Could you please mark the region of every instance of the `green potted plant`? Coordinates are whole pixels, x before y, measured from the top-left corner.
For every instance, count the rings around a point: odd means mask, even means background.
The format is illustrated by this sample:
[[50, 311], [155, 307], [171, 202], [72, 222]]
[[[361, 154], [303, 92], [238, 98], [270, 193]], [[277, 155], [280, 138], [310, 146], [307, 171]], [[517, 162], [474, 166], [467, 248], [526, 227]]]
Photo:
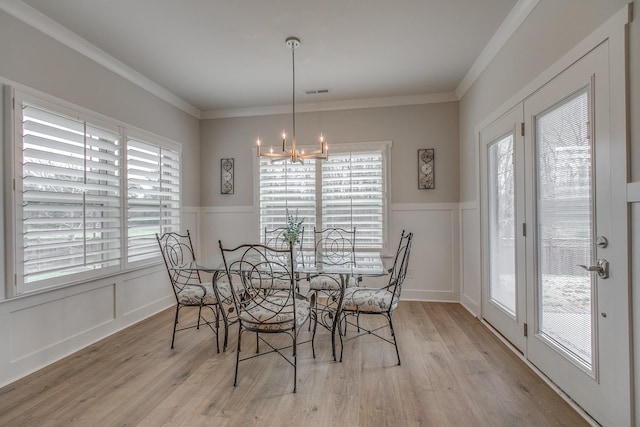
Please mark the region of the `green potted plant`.
[[283, 237], [286, 242], [293, 246], [300, 242], [301, 235], [303, 226], [304, 218], [300, 219], [298, 218], [297, 211], [295, 215], [287, 215], [287, 223], [285, 231], [283, 233]]

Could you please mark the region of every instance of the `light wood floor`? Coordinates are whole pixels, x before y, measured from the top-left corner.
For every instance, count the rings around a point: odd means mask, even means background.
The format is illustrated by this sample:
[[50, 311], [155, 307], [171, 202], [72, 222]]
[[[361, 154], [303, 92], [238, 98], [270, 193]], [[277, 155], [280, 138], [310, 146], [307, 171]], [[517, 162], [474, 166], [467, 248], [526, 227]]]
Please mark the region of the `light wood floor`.
[[[209, 329], [187, 331], [177, 334], [175, 350], [169, 349], [173, 310], [167, 310], [83, 350], [0, 390], [0, 426], [242, 426], [246, 425], [277, 426], [577, 426], [588, 424], [479, 322], [458, 304], [402, 302], [394, 315], [403, 365], [397, 367], [394, 347], [368, 335], [347, 343], [343, 363], [332, 362], [328, 331], [319, 330], [316, 340], [317, 359], [313, 360], [309, 343], [300, 347], [298, 359], [298, 393], [292, 394], [293, 369], [277, 355], [273, 354], [241, 363], [238, 386], [233, 388], [237, 328], [231, 327], [229, 351], [216, 354], [213, 335]], [[243, 341], [243, 353], [254, 351], [254, 336], [247, 334]]]

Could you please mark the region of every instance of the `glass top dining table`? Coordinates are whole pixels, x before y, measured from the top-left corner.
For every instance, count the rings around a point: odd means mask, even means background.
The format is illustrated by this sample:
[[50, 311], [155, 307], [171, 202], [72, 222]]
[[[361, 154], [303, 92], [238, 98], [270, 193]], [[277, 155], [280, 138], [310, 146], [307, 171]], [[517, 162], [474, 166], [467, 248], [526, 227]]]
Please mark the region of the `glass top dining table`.
[[[355, 252], [348, 257], [341, 256], [337, 257], [330, 254], [319, 254], [313, 251], [298, 251], [294, 253], [295, 258], [293, 271], [298, 277], [309, 279], [315, 276], [330, 275], [338, 276], [340, 280], [340, 290], [336, 292], [336, 303], [330, 316], [322, 316], [319, 323], [331, 331], [332, 337], [332, 348], [334, 360], [336, 360], [336, 351], [335, 338], [345, 289], [350, 277], [377, 277], [388, 274], [380, 252]], [[170, 270], [185, 271], [195, 271], [214, 274], [212, 279], [215, 291], [218, 278], [226, 274], [224, 260], [221, 253], [173, 267]], [[228, 327], [228, 320], [223, 309], [223, 320]], [[226, 349], [227, 341], [225, 332], [225, 341], [222, 349]], [[228, 258], [226, 262], [230, 265], [234, 262]], [[327, 317], [333, 320], [330, 322], [326, 322]], [[216, 292], [219, 299], [220, 295]]]
[[[335, 258], [330, 255], [324, 256], [311, 251], [300, 251], [295, 254], [294, 273], [302, 273], [311, 275], [322, 274], [334, 274], [352, 276], [368, 276], [373, 277], [387, 274], [380, 252], [355, 252], [351, 257], [340, 257], [340, 261], [335, 261]], [[225, 272], [225, 267], [223, 258], [221, 254], [215, 255], [180, 265], [171, 268], [172, 270], [191, 271], [198, 271], [210, 273]], [[231, 264], [233, 260], [226, 259]]]

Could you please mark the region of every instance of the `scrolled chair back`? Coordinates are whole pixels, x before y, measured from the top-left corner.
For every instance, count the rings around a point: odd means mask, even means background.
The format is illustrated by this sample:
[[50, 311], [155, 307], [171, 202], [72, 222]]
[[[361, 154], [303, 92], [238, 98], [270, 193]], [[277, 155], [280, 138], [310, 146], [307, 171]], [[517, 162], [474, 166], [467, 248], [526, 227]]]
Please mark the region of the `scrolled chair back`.
[[273, 248], [262, 244], [244, 244], [232, 249], [224, 248], [221, 242], [219, 242], [224, 261], [225, 267], [233, 292], [239, 317], [246, 327], [251, 328], [251, 324], [258, 325], [263, 329], [265, 324], [272, 326], [275, 331], [295, 325], [296, 302], [295, 293], [295, 280], [291, 247], [284, 249]]
[[196, 261], [196, 256], [193, 247], [189, 231], [183, 235], [176, 232], [168, 232], [161, 235], [156, 234], [159, 246], [175, 293], [180, 293], [186, 286], [201, 283], [201, 279], [198, 270], [172, 270], [172, 268], [192, 262]]
[[[289, 248], [289, 244], [284, 237], [284, 234], [287, 229], [286, 227], [281, 227], [270, 230], [265, 226], [263, 233], [263, 244], [272, 248], [285, 250]], [[295, 245], [294, 249], [302, 250], [303, 246], [304, 232], [304, 227], [302, 227], [299, 239], [299, 242]]]
[[[286, 227], [281, 227], [270, 230], [265, 226], [263, 234], [263, 243], [264, 245], [272, 248], [287, 251], [290, 245], [285, 238], [284, 234], [287, 229]], [[300, 233], [299, 240], [293, 247], [294, 251], [302, 252], [303, 248], [304, 232], [304, 227], [302, 227]], [[287, 254], [283, 252], [279, 256], [285, 260]]]
[[393, 264], [390, 270], [388, 289], [393, 292], [393, 306], [396, 306], [399, 300], [403, 282], [406, 277], [410, 255], [413, 236], [412, 232], [407, 233], [403, 230]]
[[335, 265], [347, 264], [355, 261], [355, 252], [356, 228], [349, 230], [337, 227], [318, 230], [314, 226], [314, 249], [316, 257], [322, 257], [323, 263]]

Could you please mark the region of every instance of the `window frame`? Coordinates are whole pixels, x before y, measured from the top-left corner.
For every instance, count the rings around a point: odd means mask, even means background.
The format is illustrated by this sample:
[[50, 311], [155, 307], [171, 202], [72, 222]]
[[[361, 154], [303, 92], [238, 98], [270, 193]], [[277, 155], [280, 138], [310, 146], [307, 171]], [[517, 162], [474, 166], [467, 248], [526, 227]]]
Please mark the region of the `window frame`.
[[[378, 249], [374, 248], [361, 248], [356, 250], [364, 252], [371, 251], [379, 251], [384, 256], [392, 256], [392, 251], [389, 244], [391, 203], [390, 191], [391, 185], [391, 156], [393, 141], [387, 141], [358, 142], [350, 143], [338, 143], [334, 144], [330, 147], [329, 156], [333, 153], [350, 153], [377, 151], [381, 151], [382, 155], [383, 185], [383, 208], [382, 231], [383, 239], [382, 248]], [[254, 203], [255, 221], [259, 229], [261, 224], [260, 211], [260, 158], [257, 157], [257, 149], [254, 147], [252, 151], [253, 155], [254, 185]], [[316, 194], [321, 194], [322, 190], [322, 170], [320, 162], [324, 160], [315, 160], [320, 167], [316, 167]], [[322, 211], [321, 198], [316, 197], [316, 227], [320, 226], [322, 222]], [[305, 234], [310, 233], [305, 238], [312, 237], [312, 224], [305, 228]], [[262, 239], [264, 230], [259, 230], [258, 238]], [[307, 232], [307, 227], [311, 228], [311, 232]]]
[[[182, 155], [182, 144], [140, 129], [109, 117], [28, 87], [5, 85], [3, 105], [5, 122], [5, 142], [4, 174], [5, 186], [4, 190], [5, 216], [5, 297], [10, 298], [35, 294], [88, 282], [163, 263], [160, 254], [141, 261], [128, 262], [127, 238], [128, 234], [127, 215], [127, 138], [134, 135], [148, 143], [177, 153], [179, 165], [179, 193], [182, 193], [183, 178]], [[84, 122], [93, 126], [106, 129], [117, 133], [120, 143], [119, 169], [120, 183], [119, 230], [120, 252], [118, 265], [111, 266], [83, 272], [67, 274], [54, 278], [40, 280], [24, 284], [22, 264], [24, 260], [22, 236], [23, 224], [23, 212], [20, 204], [22, 199], [23, 160], [22, 155], [23, 146], [22, 125], [23, 118], [22, 109], [23, 105], [27, 105]], [[178, 229], [182, 222], [182, 198], [179, 202]]]

